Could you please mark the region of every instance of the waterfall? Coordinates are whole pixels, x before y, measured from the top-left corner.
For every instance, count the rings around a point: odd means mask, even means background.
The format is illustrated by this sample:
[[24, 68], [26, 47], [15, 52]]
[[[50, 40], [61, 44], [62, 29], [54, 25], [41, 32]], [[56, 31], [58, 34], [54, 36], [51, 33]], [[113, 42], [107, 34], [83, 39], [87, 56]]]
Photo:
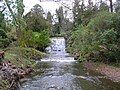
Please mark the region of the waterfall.
[[74, 58], [73, 57], [69, 57], [71, 56], [66, 52], [66, 48], [65, 39], [64, 37], [53, 37], [55, 38], [51, 38], [51, 45], [48, 47], [46, 49], [49, 54], [49, 56], [48, 57], [41, 60], [42, 61], [74, 61]]
[[51, 44], [47, 49], [47, 51], [51, 54], [63, 55], [67, 54], [65, 50], [66, 49], [65, 46], [66, 48], [65, 41], [64, 37], [58, 37], [56, 38], [51, 38]]

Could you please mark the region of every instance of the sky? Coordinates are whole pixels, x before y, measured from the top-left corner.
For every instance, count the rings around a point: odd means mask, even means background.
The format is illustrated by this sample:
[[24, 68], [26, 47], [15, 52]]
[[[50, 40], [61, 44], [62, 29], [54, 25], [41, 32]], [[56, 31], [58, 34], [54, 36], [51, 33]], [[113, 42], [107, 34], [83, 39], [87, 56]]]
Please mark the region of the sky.
[[[25, 13], [29, 12], [32, 7], [36, 4], [40, 4], [44, 10], [46, 12], [50, 11], [51, 13], [55, 13], [55, 10], [59, 8], [60, 5], [61, 7], [61, 4], [57, 2], [49, 1], [49, 0], [46, 2], [41, 2], [38, 0], [33, 0], [27, 1], [29, 0], [24, 0], [25, 8]], [[67, 3], [71, 4], [71, 0], [69, 0], [64, 3], [68, 4]]]
[[40, 4], [41, 5], [45, 12], [50, 11], [54, 13], [54, 12], [58, 7], [59, 9], [59, 5], [57, 3], [53, 2], [41, 2], [38, 0], [24, 0], [25, 8], [25, 13], [29, 12], [32, 7], [36, 4]]
[[[30, 11], [31, 8], [33, 7], [35, 4], [40, 4], [43, 8], [45, 12], [51, 11], [51, 13], [55, 13], [55, 10], [59, 8], [59, 6], [61, 6], [61, 4], [57, 2], [53, 2], [52, 0], [46, 0], [46, 3], [45, 0], [41, 0], [45, 2], [41, 2], [39, 0], [24, 0], [24, 4], [25, 4], [25, 14]], [[73, 0], [63, 0], [64, 3], [67, 4], [67, 5], [72, 6], [71, 4], [72, 4], [72, 2]], [[94, 2], [98, 0], [93, 0]], [[114, 3], [116, 0], [113, 0]], [[54, 0], [54, 1], [57, 1], [57, 0]], [[108, 0], [105, 0], [105, 1], [108, 1]], [[86, 1], [88, 1], [86, 0]], [[87, 3], [87, 2], [86, 3]]]

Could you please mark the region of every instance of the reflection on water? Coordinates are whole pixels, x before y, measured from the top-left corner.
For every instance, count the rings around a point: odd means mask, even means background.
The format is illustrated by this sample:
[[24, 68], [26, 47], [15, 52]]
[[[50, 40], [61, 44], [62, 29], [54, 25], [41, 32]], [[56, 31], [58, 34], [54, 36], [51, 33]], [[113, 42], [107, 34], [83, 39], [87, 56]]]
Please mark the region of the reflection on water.
[[69, 53], [68, 55], [65, 51], [65, 42], [64, 38], [54, 38], [50, 40], [52, 40], [54, 41], [52, 45], [50, 45], [52, 46], [47, 48], [48, 52], [50, 53], [47, 58], [42, 59], [42, 61], [38, 62], [37, 68], [38, 68], [43, 71], [45, 71], [41, 74], [43, 75], [37, 76], [31, 79], [25, 83], [24, 83], [20, 89], [21, 90], [120, 90], [120, 85], [119, 83], [115, 83], [107, 79], [103, 76], [100, 74], [90, 71], [86, 70], [82, 65], [82, 64], [75, 61], [73, 57], [69, 57]]

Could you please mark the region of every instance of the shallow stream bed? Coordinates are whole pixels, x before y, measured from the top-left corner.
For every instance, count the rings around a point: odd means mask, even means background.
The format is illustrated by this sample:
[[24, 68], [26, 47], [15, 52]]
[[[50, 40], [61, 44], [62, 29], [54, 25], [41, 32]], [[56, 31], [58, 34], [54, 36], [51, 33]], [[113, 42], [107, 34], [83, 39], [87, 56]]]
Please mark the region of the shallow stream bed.
[[87, 71], [81, 64], [75, 61], [76, 62], [58, 62], [52, 61], [54, 62], [48, 61], [50, 62], [46, 61], [48, 62], [39, 62], [38, 65], [40, 69], [44, 71], [45, 72], [41, 74], [43, 75], [37, 76], [35, 76], [35, 77], [28, 80], [27, 82], [23, 83], [23, 84], [20, 90], [120, 90], [120, 84], [118, 83], [112, 82], [111, 80], [107, 79], [103, 76], [97, 73], [91, 71]]
[[23, 83], [21, 88], [19, 89], [22, 90], [120, 90], [120, 83], [116, 83], [111, 81], [112, 80], [106, 79], [106, 77], [98, 73], [91, 71], [86, 70], [81, 63], [79, 63], [72, 57], [67, 53], [66, 54], [65, 45], [65, 39], [62, 37], [56, 37], [58, 38], [53, 38], [51, 39], [52, 45], [49, 47], [47, 49], [50, 54], [45, 58], [44, 58], [40, 61], [38, 61], [37, 66], [37, 68], [44, 72], [40, 75], [38, 75], [34, 77], [29, 79], [27, 82]]

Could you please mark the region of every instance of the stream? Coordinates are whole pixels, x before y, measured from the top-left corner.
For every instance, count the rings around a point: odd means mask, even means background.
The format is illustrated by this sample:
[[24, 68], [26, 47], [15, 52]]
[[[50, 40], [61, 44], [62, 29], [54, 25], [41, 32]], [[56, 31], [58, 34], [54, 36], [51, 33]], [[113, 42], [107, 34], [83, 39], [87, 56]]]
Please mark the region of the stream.
[[29, 80], [22, 84], [22, 85], [20, 88], [20, 90], [120, 90], [120, 84], [115, 82], [112, 82], [111, 80], [104, 78], [106, 77], [98, 73], [91, 71], [86, 70], [81, 63], [80, 63], [73, 59], [75, 58], [69, 55], [69, 53], [66, 53], [65, 46], [65, 39], [62, 37], [58, 37], [54, 38], [51, 38], [51, 42], [52, 42], [51, 46], [45, 49], [49, 52], [48, 53], [47, 57], [42, 59], [42, 60], [37, 62], [37, 65], [39, 69], [43, 71], [43, 73], [34, 77], [29, 79]]

